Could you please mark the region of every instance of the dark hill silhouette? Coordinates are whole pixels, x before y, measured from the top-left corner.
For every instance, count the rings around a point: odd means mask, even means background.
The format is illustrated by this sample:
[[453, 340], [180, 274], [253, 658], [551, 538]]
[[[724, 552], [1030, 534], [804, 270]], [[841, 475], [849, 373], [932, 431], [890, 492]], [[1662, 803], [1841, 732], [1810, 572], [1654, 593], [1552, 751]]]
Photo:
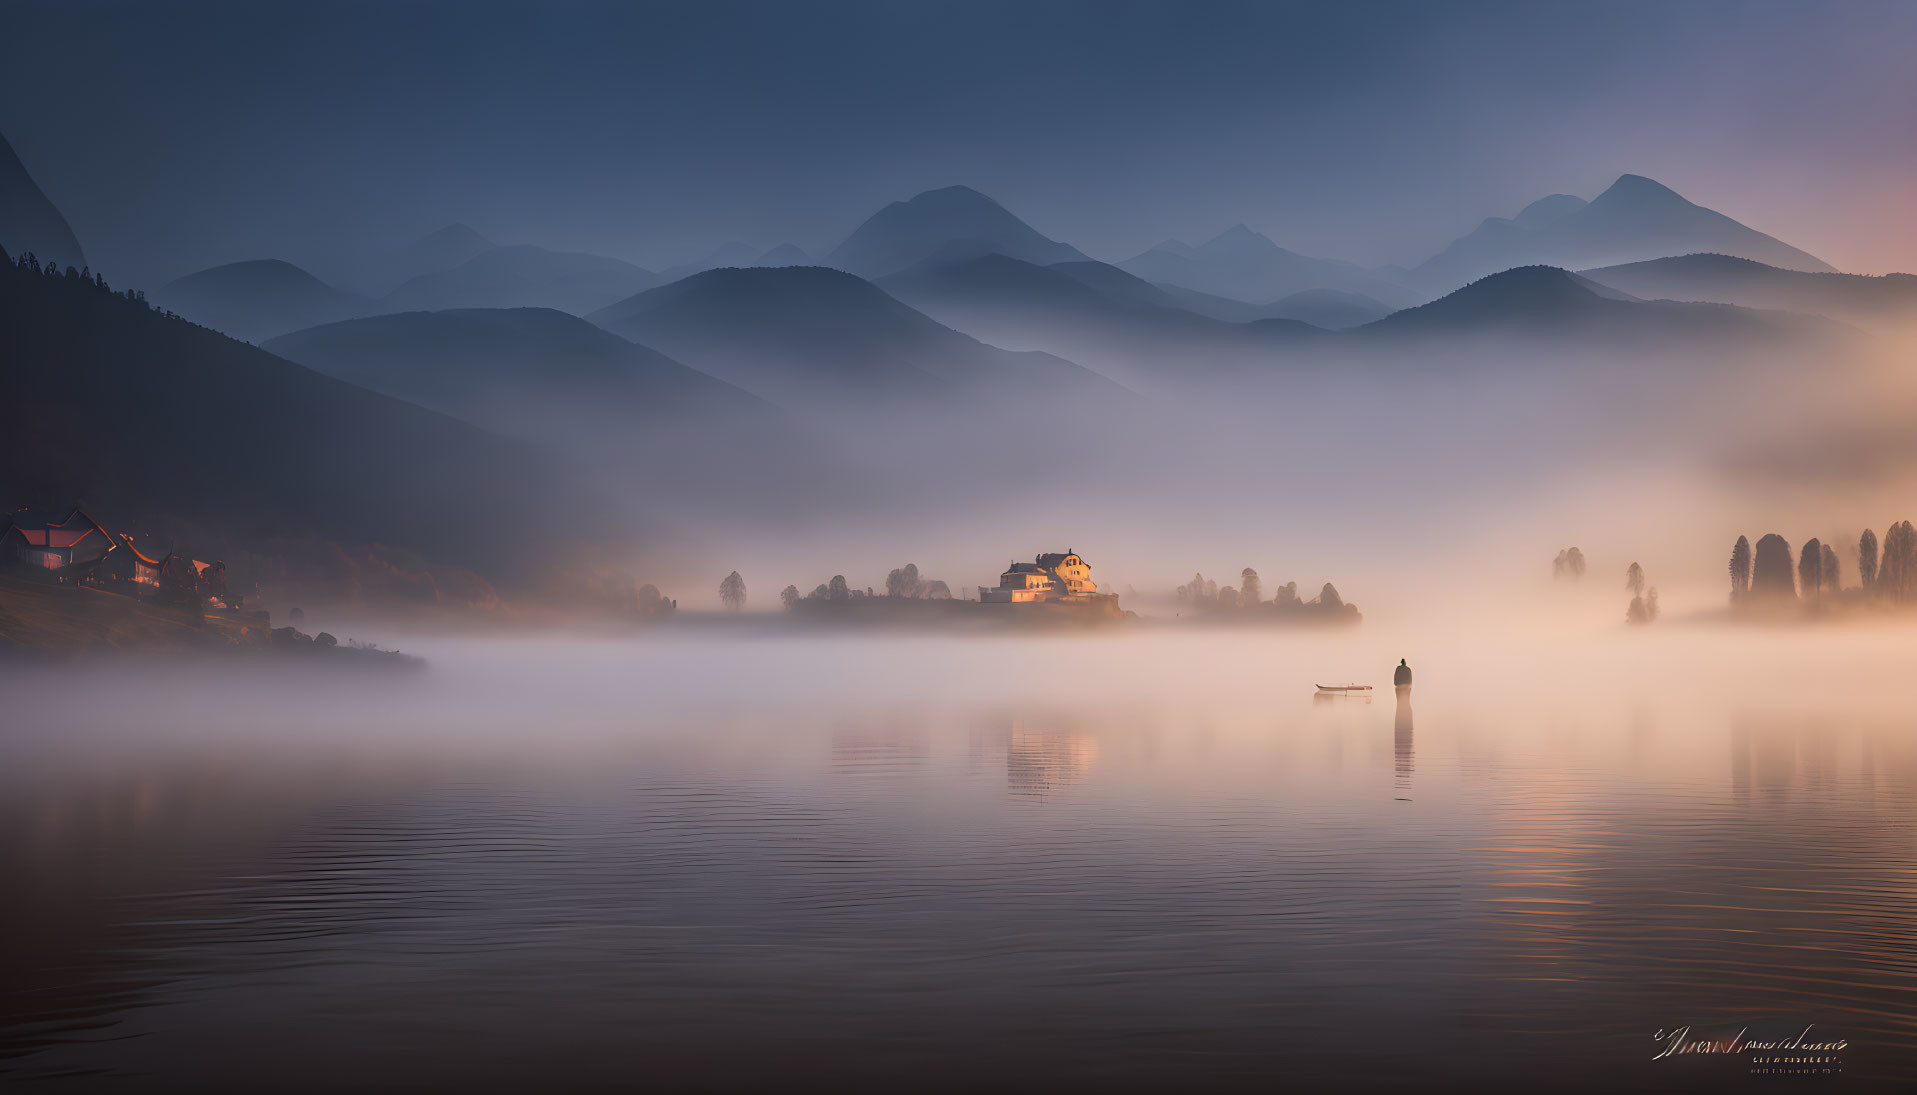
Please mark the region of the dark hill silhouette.
[[1819, 259], [1703, 206], [1696, 205], [1654, 180], [1627, 173], [1588, 204], [1566, 195], [1555, 195], [1534, 203], [1515, 219], [1491, 218], [1412, 271], [1412, 277], [1430, 292], [1445, 292], [1493, 272], [1519, 266], [1545, 264], [1566, 268], [1589, 268], [1697, 252], [1715, 252], [1740, 256], [1790, 269], [1827, 272], [1833, 269]]
[[333, 377], [463, 419], [500, 434], [559, 439], [573, 433], [648, 427], [687, 419], [717, 425], [739, 417], [773, 413], [770, 407], [742, 391], [564, 312], [547, 309], [485, 309], [403, 313], [327, 324], [276, 338], [264, 348]]
[[1269, 319], [1254, 323], [1230, 323], [1185, 309], [1166, 291], [1111, 267], [1093, 271], [1102, 264], [1076, 263], [1039, 266], [994, 253], [953, 263], [928, 263], [882, 280], [881, 287], [937, 319], [998, 345], [1040, 349], [1109, 370], [1129, 385], [1163, 386], [1195, 371], [1265, 362], [1323, 333], [1295, 321]]
[[408, 278], [450, 269], [494, 248], [495, 244], [467, 225], [454, 222], [409, 244], [398, 259], [403, 277]]
[[971, 255], [996, 252], [1041, 265], [1088, 259], [1073, 247], [1047, 238], [992, 199], [966, 186], [952, 186], [919, 194], [908, 201], [892, 203], [873, 215], [827, 256], [827, 265], [872, 279], [895, 273], [944, 253], [947, 258], [964, 257], [947, 249], [959, 244]]
[[1269, 301], [1313, 289], [1338, 289], [1406, 303], [1410, 302], [1402, 287], [1348, 262], [1309, 257], [1286, 249], [1240, 223], [1196, 248], [1171, 240], [1118, 265], [1149, 282], [1174, 285], [1204, 293], [1247, 302]]
[[857, 276], [820, 266], [713, 270], [638, 295], [588, 317], [610, 331], [661, 350], [707, 373], [787, 407], [827, 407], [874, 399], [922, 399], [999, 394], [1095, 396], [1116, 387], [1102, 377], [1049, 354], [1007, 352], [942, 326]]
[[198, 323], [243, 340], [260, 341], [300, 328], [365, 314], [374, 308], [372, 302], [329, 286], [299, 267], [280, 260], [266, 259], [225, 264], [179, 278], [151, 294], [154, 302]]
[[1917, 276], [1901, 273], [1878, 276], [1786, 270], [1744, 258], [1718, 254], [1695, 254], [1587, 270], [1582, 273], [1589, 279], [1644, 298], [1714, 302], [1818, 314], [1868, 324], [1917, 320]]
[[554, 251], [529, 244], [494, 247], [452, 268], [411, 278], [387, 295], [381, 303], [385, 311], [534, 307], [553, 308], [580, 316], [660, 283], [656, 274], [620, 260], [587, 253]]
[[[1413, 336], [1498, 334], [1580, 340], [1593, 345], [1617, 340], [1682, 338], [1697, 340], [1732, 338], [1764, 339], [1832, 336], [1842, 330], [1824, 321], [1722, 305], [1644, 301], [1559, 268], [1530, 265], [1487, 276], [1432, 303], [1401, 311], [1355, 330], [1359, 336]], [[1567, 350], [1578, 344], [1565, 342]]]
[[1391, 313], [1392, 309], [1372, 297], [1330, 289], [1315, 289], [1299, 292], [1273, 302], [1263, 310], [1272, 318], [1292, 319], [1330, 330], [1346, 329], [1378, 320]]
[[81, 246], [61, 212], [39, 187], [4, 136], [0, 136], [0, 247], [17, 256], [31, 253], [43, 264], [50, 262], [84, 268], [86, 262]]
[[433, 412], [344, 383], [78, 279], [50, 277], [0, 266], [0, 357], [19, 366], [0, 370], [0, 427], [18, 448], [0, 468], [0, 496], [39, 505], [82, 497], [102, 511], [181, 521], [220, 531], [236, 544], [287, 533], [405, 545], [436, 559], [489, 573], [531, 550], [499, 522], [499, 512], [508, 500], [519, 522], [583, 508], [553, 489], [533, 451]]

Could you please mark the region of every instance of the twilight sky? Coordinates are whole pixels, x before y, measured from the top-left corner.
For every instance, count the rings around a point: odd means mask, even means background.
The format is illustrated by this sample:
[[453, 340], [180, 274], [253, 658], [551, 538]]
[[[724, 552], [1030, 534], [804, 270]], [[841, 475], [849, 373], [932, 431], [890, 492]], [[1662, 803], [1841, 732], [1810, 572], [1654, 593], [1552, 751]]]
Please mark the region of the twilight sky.
[[656, 268], [691, 259], [728, 240], [825, 250], [882, 203], [951, 182], [977, 186], [1047, 233], [1113, 261], [1172, 236], [1201, 240], [1239, 220], [1298, 250], [1370, 264], [1420, 261], [1488, 215], [1511, 215], [1530, 199], [1559, 190], [1592, 197], [1622, 171], [1644, 174], [1850, 271], [1916, 269], [1917, 3], [1824, 2], [1262, 4], [880, 3], [487, 4], [183, 3], [0, 0], [0, 126], [109, 278], [146, 285], [217, 262], [273, 255], [331, 276], [451, 220], [464, 220], [496, 239], [604, 252]]

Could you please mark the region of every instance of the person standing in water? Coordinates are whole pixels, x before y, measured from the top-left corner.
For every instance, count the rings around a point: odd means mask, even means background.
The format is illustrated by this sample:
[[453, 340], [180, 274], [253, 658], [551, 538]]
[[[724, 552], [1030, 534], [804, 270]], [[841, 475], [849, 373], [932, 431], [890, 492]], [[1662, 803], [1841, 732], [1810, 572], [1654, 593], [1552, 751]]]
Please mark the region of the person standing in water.
[[1400, 695], [1407, 694], [1412, 683], [1412, 673], [1405, 660], [1401, 658], [1400, 665], [1394, 670], [1394, 685]]

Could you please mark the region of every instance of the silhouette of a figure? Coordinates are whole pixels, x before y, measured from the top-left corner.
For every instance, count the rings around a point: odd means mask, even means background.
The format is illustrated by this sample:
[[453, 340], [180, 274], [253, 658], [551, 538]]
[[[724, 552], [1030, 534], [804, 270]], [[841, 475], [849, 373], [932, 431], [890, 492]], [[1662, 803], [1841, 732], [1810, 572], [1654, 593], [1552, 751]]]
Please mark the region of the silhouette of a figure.
[[1396, 696], [1396, 708], [1394, 724], [1395, 785], [1402, 791], [1409, 791], [1413, 767], [1412, 710], [1409, 699], [1412, 681], [1412, 673], [1406, 660], [1402, 659], [1393, 676]]

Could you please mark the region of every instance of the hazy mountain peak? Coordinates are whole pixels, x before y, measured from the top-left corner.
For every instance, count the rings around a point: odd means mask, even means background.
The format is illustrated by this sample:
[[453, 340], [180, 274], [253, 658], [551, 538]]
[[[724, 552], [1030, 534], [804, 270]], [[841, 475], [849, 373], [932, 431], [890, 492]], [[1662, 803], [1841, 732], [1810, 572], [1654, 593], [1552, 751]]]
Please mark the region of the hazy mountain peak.
[[1123, 270], [1156, 285], [1169, 285], [1230, 301], [1244, 302], [1262, 314], [1262, 306], [1248, 303], [1274, 300], [1310, 289], [1329, 288], [1407, 303], [1405, 290], [1348, 262], [1311, 257], [1287, 249], [1240, 222], [1194, 248], [1173, 240], [1116, 265]]
[[1147, 253], [1158, 252], [1188, 259], [1194, 257], [1197, 253], [1197, 249], [1181, 240], [1173, 239], [1167, 239], [1150, 249]]
[[1510, 269], [1482, 278], [1454, 294], [1486, 299], [1495, 298], [1507, 304], [1544, 304], [1575, 301], [1581, 302], [1593, 297], [1616, 300], [1629, 300], [1634, 298], [1562, 268], [1546, 265], [1533, 265]]
[[495, 244], [467, 224], [455, 222], [422, 236], [411, 245], [415, 248], [431, 248], [462, 247], [480, 250], [491, 248]]
[[1241, 223], [1230, 227], [1196, 249], [1200, 255], [1234, 255], [1251, 256], [1286, 250], [1267, 237]]
[[890, 203], [867, 220], [827, 257], [832, 265], [866, 277], [879, 277], [916, 265], [962, 241], [973, 253], [998, 252], [1040, 265], [1088, 258], [1074, 248], [1044, 236], [989, 197], [967, 186], [950, 186], [921, 193], [908, 200]]
[[451, 269], [495, 247], [494, 243], [464, 223], [453, 223], [431, 232], [409, 244], [400, 257], [400, 272], [409, 277]]
[[1787, 268], [1823, 272], [1832, 268], [1815, 257], [1704, 206], [1697, 205], [1666, 186], [1642, 175], [1624, 174], [1595, 199], [1585, 204], [1567, 195], [1555, 195], [1531, 204], [1516, 220], [1491, 218], [1420, 266], [1413, 274], [1431, 292], [1457, 286], [1498, 270], [1533, 264], [1586, 269], [1696, 252], [1720, 252]]
[[1529, 203], [1512, 222], [1527, 228], [1540, 228], [1582, 208], [1588, 203], [1583, 198], [1573, 195], [1560, 193], [1546, 196]]
[[268, 258], [229, 263], [188, 274], [153, 291], [153, 300], [187, 318], [240, 339], [257, 340], [320, 323], [343, 319], [369, 310], [371, 303], [327, 284], [300, 267], [280, 259]]
[[902, 203], [893, 203], [924, 208], [938, 208], [949, 209], [972, 208], [1003, 211], [1003, 206], [992, 198], [969, 186], [956, 184], [922, 192]]
[[[595, 314], [589, 318], [612, 332], [656, 347], [701, 370], [788, 407], [830, 408], [881, 398], [997, 393], [997, 384], [1028, 382], [1050, 391], [1050, 385], [1103, 384], [1097, 376], [1050, 355], [1008, 353], [941, 325], [859, 276], [825, 267], [713, 269], [634, 296]], [[995, 253], [973, 261], [988, 263], [1017, 262]]]
[[186, 275], [170, 283], [162, 291], [203, 283], [234, 283], [242, 281], [268, 282], [288, 285], [326, 288], [326, 284], [302, 268], [281, 259], [266, 258], [227, 263]]
[[1691, 204], [1674, 190], [1648, 177], [1628, 173], [1620, 175], [1596, 200], [1669, 201]]

